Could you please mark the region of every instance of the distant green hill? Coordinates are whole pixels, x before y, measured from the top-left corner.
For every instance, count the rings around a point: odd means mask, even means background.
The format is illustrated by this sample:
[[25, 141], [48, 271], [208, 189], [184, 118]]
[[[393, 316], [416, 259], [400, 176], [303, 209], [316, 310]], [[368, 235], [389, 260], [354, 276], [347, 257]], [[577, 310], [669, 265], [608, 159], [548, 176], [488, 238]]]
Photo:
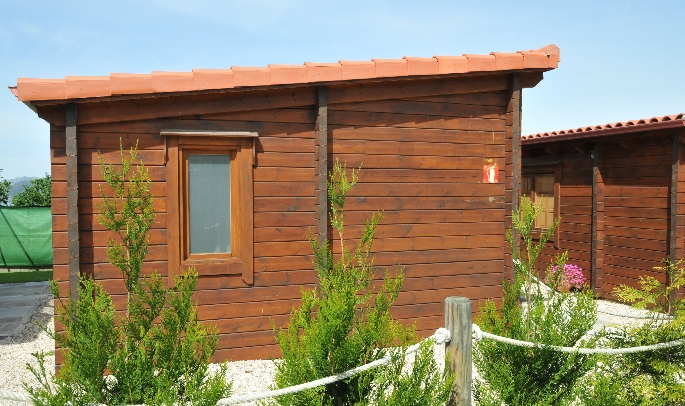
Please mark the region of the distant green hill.
[[34, 177], [19, 177], [12, 179], [8, 179], [11, 183], [11, 187], [9, 192], [10, 204], [13, 197], [19, 193], [23, 191], [25, 186], [30, 186], [31, 184], [30, 180], [38, 178]]

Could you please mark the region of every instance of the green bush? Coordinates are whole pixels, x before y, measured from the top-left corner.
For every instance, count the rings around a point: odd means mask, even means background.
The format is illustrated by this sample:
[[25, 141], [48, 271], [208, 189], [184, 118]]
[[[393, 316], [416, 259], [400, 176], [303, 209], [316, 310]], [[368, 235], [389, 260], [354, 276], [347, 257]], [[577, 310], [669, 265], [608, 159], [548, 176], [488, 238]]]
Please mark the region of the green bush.
[[[155, 273], [148, 277], [141, 277], [140, 272], [149, 244], [149, 229], [154, 219], [149, 175], [142, 163], [132, 175], [131, 164], [136, 159], [136, 150], [132, 148], [128, 160], [121, 149], [122, 169], [114, 169], [101, 163], [104, 180], [115, 191], [112, 199], [103, 194], [104, 204], [99, 207], [101, 224], [118, 233], [123, 243], [110, 240], [107, 251], [109, 262], [121, 270], [128, 293], [125, 313], [117, 316], [110, 296], [88, 276], [81, 277], [77, 300], [58, 298], [57, 321], [64, 325], [64, 332], [56, 334], [46, 330], [64, 350], [64, 361], [57, 375], [52, 377], [45, 370], [43, 362], [44, 354], [38, 354], [39, 368], [30, 368], [41, 384], [37, 389], [26, 387], [36, 405], [57, 405], [94, 403], [168, 405], [178, 403], [197, 405], [212, 405], [230, 393], [231, 385], [225, 381], [226, 365], [212, 375], [208, 370], [211, 355], [215, 352], [218, 341], [216, 330], [200, 323], [192, 298], [198, 275], [192, 267], [185, 275], [176, 278], [172, 288], [168, 288], [162, 277]], [[53, 281], [52, 292], [59, 298], [58, 285]]]
[[392, 360], [390, 367], [381, 369], [373, 382], [371, 392], [365, 405], [382, 406], [413, 406], [424, 405], [428, 406], [443, 405], [449, 398], [455, 375], [450, 375], [446, 369], [440, 373], [434, 357], [434, 344], [432, 340], [426, 340], [421, 342], [415, 356], [413, 367], [409, 370], [405, 366], [407, 359], [405, 346], [390, 351]]
[[[513, 217], [513, 225], [521, 234], [525, 249], [522, 255], [513, 249], [520, 242], [513, 239], [511, 229], [506, 233], [514, 254], [515, 276], [513, 281], [503, 281], [503, 300], [500, 310], [491, 299], [480, 309], [476, 322], [485, 331], [502, 336], [541, 344], [535, 348], [520, 347], [485, 339], [474, 345], [474, 362], [481, 378], [474, 382], [474, 398], [479, 405], [555, 405], [564, 404], [574, 397], [574, 384], [594, 366], [594, 357], [572, 353], [563, 353], [545, 347], [545, 345], [574, 346], [596, 323], [596, 308], [591, 292], [587, 289], [575, 294], [558, 292], [555, 285], [558, 279], [553, 277], [553, 268], [562, 269], [567, 259], [568, 253], [558, 255], [546, 270], [553, 284], [549, 293], [544, 292], [537, 280], [541, 275], [534, 267], [538, 256], [559, 221], [554, 222], [553, 227], [543, 232], [538, 242], [534, 244], [532, 236], [533, 222], [542, 208], [523, 198], [519, 211], [515, 210]], [[521, 304], [521, 300], [525, 300], [525, 309]]]
[[[318, 278], [317, 288], [302, 291], [302, 305], [292, 311], [287, 329], [274, 329], [284, 358], [277, 365], [275, 380], [277, 389], [312, 381], [352, 369], [383, 357], [387, 347], [399, 344], [403, 347], [416, 340], [414, 329], [405, 327], [392, 319], [389, 312], [391, 305], [398, 297], [403, 281], [403, 271], [398, 269], [395, 279], [386, 271], [382, 285], [376, 290], [371, 286], [375, 273], [370, 253], [376, 227], [383, 216], [379, 212], [367, 221], [355, 250], [351, 251], [345, 246], [344, 231], [344, 205], [347, 194], [357, 181], [358, 170], [351, 172], [351, 179], [347, 177], [346, 167], [336, 162], [328, 184], [328, 195], [331, 206], [331, 224], [340, 237], [341, 254], [336, 261], [327, 241], [321, 247], [309, 236], [314, 255], [314, 265]], [[365, 405], [374, 397], [379, 405], [436, 405], [435, 400], [443, 399], [445, 391], [451, 384], [450, 378], [438, 374], [428, 360], [429, 354], [427, 347], [423, 346], [413, 376], [401, 375], [397, 369], [401, 359], [395, 358], [392, 371], [378, 368], [332, 384], [270, 400], [271, 405]], [[386, 399], [386, 389], [392, 387], [397, 391], [407, 390], [414, 394], [424, 383], [426, 390], [435, 391], [415, 403], [406, 403], [401, 392]]]
[[639, 282], [640, 288], [638, 289], [623, 284], [613, 290], [613, 294], [620, 300], [627, 303], [632, 303], [635, 307], [643, 309], [650, 305], [657, 311], [671, 315], [677, 315], [685, 309], [685, 303], [681, 300], [676, 300], [675, 295], [676, 291], [685, 285], [685, 267], [683, 266], [684, 260], [682, 259], [674, 263], [668, 256], [662, 261], [667, 266], [659, 267], [654, 267], [654, 270], [666, 274], [668, 283], [664, 285], [652, 276], [639, 276]]
[[[0, 181], [0, 205], [7, 205], [9, 198], [9, 192], [11, 188], [11, 183], [8, 181], [3, 179], [1, 180]], [[0, 172], [2, 172], [2, 169], [0, 169]]]
[[[685, 345], [664, 349], [637, 353], [603, 357], [601, 367], [596, 369], [579, 388], [581, 396], [602, 398], [614, 397], [616, 404], [629, 405], [685, 405]], [[673, 297], [670, 301], [671, 294], [685, 283], [685, 270], [682, 266], [683, 260], [674, 263], [668, 258], [663, 261], [668, 265], [654, 269], [667, 273], [670, 284], [662, 284], [652, 276], [640, 277], [640, 289], [622, 285], [613, 291], [620, 300], [631, 303], [638, 308], [650, 306], [661, 312], [674, 314], [674, 319], [670, 322], [659, 313], [653, 313], [653, 317], [638, 325], [625, 325], [614, 329], [606, 335], [607, 343], [614, 348], [624, 348], [649, 345], [673, 341], [685, 338], [685, 304], [682, 298]], [[587, 404], [598, 405], [602, 403], [591, 403]]]
[[16, 194], [12, 199], [12, 206], [35, 207], [47, 207], [51, 206], [51, 177], [47, 172], [43, 178], [33, 179], [30, 180], [31, 184], [30, 186], [24, 186], [24, 190]]

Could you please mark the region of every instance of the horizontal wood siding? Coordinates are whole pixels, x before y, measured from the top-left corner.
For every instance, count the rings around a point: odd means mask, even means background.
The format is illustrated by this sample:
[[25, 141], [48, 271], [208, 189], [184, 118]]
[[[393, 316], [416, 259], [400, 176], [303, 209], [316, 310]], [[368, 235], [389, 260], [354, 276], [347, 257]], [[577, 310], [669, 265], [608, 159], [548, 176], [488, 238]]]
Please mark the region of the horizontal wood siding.
[[653, 267], [668, 255], [668, 240], [669, 218], [668, 203], [671, 175], [672, 136], [652, 136], [641, 137], [640, 142], [623, 143], [630, 148], [625, 148], [616, 141], [604, 143], [604, 152], [600, 159], [599, 165], [603, 175], [605, 190], [604, 274], [603, 289], [605, 297], [612, 297], [611, 293], [616, 286], [623, 284], [636, 287], [639, 275], [652, 275], [662, 282], [666, 282], [666, 273], [653, 271]]
[[[119, 138], [126, 149], [138, 142], [139, 157], [143, 159], [151, 177], [156, 219], [151, 231], [151, 246], [142, 272], [146, 274], [156, 271], [166, 278], [167, 264], [165, 140], [158, 134], [161, 128], [201, 129], [210, 126], [239, 131], [258, 131], [259, 137], [256, 146], [258, 164], [254, 171], [254, 247], [255, 283], [249, 288], [239, 276], [200, 276], [195, 297], [199, 307], [199, 318], [217, 325], [221, 336], [216, 360], [224, 360], [229, 349], [231, 359], [241, 359], [259, 354], [259, 359], [280, 354], [263, 352], [274, 344], [270, 320], [281, 326], [292, 307], [297, 304], [301, 286], [310, 286], [315, 282], [306, 230], [314, 224], [313, 188], [314, 162], [314, 133], [313, 106], [296, 106], [277, 110], [258, 110], [247, 113], [231, 113], [158, 120], [152, 125], [148, 122], [128, 122], [124, 124], [96, 124], [79, 126], [79, 171], [80, 181], [82, 270], [96, 278], [113, 297], [117, 310], [124, 309], [126, 292], [119, 270], [107, 263], [106, 242], [117, 235], [104, 229], [97, 221], [97, 204], [101, 203], [100, 188], [103, 182], [98, 161], [98, 152], [108, 164], [120, 164]], [[66, 174], [63, 169], [64, 133], [57, 129], [51, 132], [53, 173], [55, 269], [56, 275], [66, 272], [66, 214], [62, 201], [66, 195]], [[267, 343], [249, 338], [257, 333], [271, 335], [272, 339]], [[112, 193], [106, 185], [102, 187], [106, 194]]]
[[[351, 247], [357, 242], [362, 226], [375, 210], [384, 210], [384, 218], [378, 226], [374, 243], [375, 263], [380, 269], [376, 278], [381, 280], [383, 269], [395, 270], [398, 265], [405, 268], [406, 278], [397, 306], [393, 310], [395, 316], [408, 323], [416, 323], [421, 336], [430, 335], [444, 323], [444, 299], [448, 296], [465, 296], [477, 300], [500, 297], [504, 256], [505, 187], [511, 188], [511, 180], [505, 176], [505, 168], [510, 164], [505, 153], [505, 143], [508, 136], [506, 122], [508, 100], [505, 93], [479, 93], [467, 98], [461, 95], [426, 98], [408, 98], [359, 103], [335, 104], [331, 97], [328, 112], [330, 165], [337, 160], [351, 168], [362, 166], [358, 184], [348, 195], [345, 238], [346, 246]], [[485, 159], [493, 159], [500, 169], [500, 184], [482, 184]], [[335, 254], [341, 251], [339, 235], [334, 231], [333, 247]], [[423, 305], [403, 305], [419, 301]]]
[[[350, 192], [347, 208], [348, 243], [354, 244], [362, 226], [374, 211], [383, 209], [385, 217], [378, 229], [374, 249], [379, 269], [375, 286], [382, 280], [382, 269], [404, 265], [407, 279], [392, 314], [407, 323], [416, 322], [420, 333], [427, 336], [443, 324], [443, 299], [452, 295], [468, 296], [478, 303], [501, 296], [504, 236], [505, 188], [511, 189], [511, 179], [503, 171], [510, 170], [511, 154], [506, 154], [507, 122], [507, 77], [495, 75], [490, 79], [479, 77], [470, 82], [446, 80], [425, 80], [409, 85], [334, 86], [329, 89], [329, 164], [337, 158], [351, 167], [364, 166], [357, 187]], [[188, 97], [189, 107], [171, 97], [137, 104], [129, 102], [111, 102], [111, 106], [85, 104], [78, 129], [79, 210], [82, 272], [92, 276], [112, 294], [117, 310], [124, 310], [126, 293], [119, 271], [107, 262], [106, 251], [108, 240], [117, 236], [97, 223], [103, 182], [99, 165], [100, 155], [106, 164], [120, 165], [119, 142], [127, 149], [136, 144], [151, 178], [156, 216], [151, 233], [151, 247], [142, 271], [145, 275], [155, 271], [167, 278], [167, 200], [175, 193], [166, 189], [166, 147], [160, 129], [245, 131], [258, 132], [254, 178], [254, 284], [248, 287], [239, 276], [199, 276], [196, 295], [200, 319], [216, 324], [221, 337], [215, 361], [280, 357], [270, 322], [283, 327], [293, 306], [298, 306], [302, 288], [314, 287], [315, 277], [307, 232], [315, 227], [315, 88], [261, 92], [243, 96], [233, 94]], [[53, 217], [55, 277], [67, 282], [65, 134], [57, 109], [47, 105], [41, 115], [55, 120], [50, 133], [53, 186]], [[481, 183], [485, 159], [493, 159], [500, 168], [500, 184], [493, 185]], [[63, 295], [66, 290], [66, 282], [59, 283]]]
[[590, 282], [591, 272], [591, 239], [592, 217], [592, 160], [588, 152], [581, 153], [572, 148], [564, 148], [558, 157], [561, 161], [559, 204], [561, 222], [559, 226], [559, 240], [556, 244], [552, 241], [548, 242], [538, 258], [536, 269], [544, 272], [558, 254], [568, 251], [568, 264], [573, 264], [581, 267], [585, 278]]

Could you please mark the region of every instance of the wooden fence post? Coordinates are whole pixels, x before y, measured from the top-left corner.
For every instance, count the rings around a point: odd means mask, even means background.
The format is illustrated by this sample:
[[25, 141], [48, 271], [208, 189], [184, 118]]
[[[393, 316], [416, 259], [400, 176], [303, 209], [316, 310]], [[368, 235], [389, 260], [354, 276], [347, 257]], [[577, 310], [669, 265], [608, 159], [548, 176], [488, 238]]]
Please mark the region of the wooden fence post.
[[449, 343], [446, 343], [446, 352], [449, 357], [449, 372], [455, 374], [455, 379], [452, 390], [452, 394], [447, 404], [449, 406], [471, 406], [471, 398], [472, 360], [472, 304], [470, 299], [462, 297], [449, 297], [445, 299], [445, 325], [451, 334], [451, 339]]

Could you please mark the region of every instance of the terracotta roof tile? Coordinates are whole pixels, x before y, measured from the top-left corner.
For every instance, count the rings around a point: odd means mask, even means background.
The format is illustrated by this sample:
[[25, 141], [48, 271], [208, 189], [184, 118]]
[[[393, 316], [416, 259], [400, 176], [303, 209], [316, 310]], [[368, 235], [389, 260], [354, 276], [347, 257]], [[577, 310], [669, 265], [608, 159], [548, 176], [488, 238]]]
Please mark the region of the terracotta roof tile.
[[307, 81], [308, 71], [307, 67], [304, 65], [279, 65], [269, 64], [268, 66], [271, 70], [271, 84], [285, 84], [302, 83]]
[[342, 67], [340, 63], [326, 63], [306, 62], [305, 64], [307, 68], [307, 76], [308, 82], [312, 82], [333, 81], [342, 80]]
[[372, 61], [344, 61], [342, 60], [338, 62], [341, 64], [342, 70], [343, 80], [376, 78], [376, 64]]
[[407, 64], [407, 60], [403, 59], [373, 59], [376, 65], [376, 73], [377, 77], [389, 77], [406, 76], [408, 75]]
[[110, 93], [110, 80], [109, 76], [69, 76], [65, 77], [66, 89], [66, 98], [75, 98], [96, 97], [101, 94], [106, 94]]
[[[663, 127], [671, 127], [685, 126], [685, 113], [647, 118], [622, 122], [610, 123], [600, 125], [553, 131], [522, 136], [522, 144], [528, 144], [561, 141], [612, 135], [660, 129]], [[673, 122], [671, 126], [668, 122]]]
[[152, 82], [152, 74], [111, 73], [110, 78], [110, 90], [112, 95], [138, 94], [153, 93]]
[[167, 72], [155, 71], [150, 74], [113, 73], [109, 76], [79, 77], [67, 77], [63, 79], [41, 79], [19, 78], [14, 93], [20, 101], [54, 100], [86, 98], [155, 93], [195, 91], [290, 84], [301, 84], [334, 81], [371, 79], [410, 76], [440, 75], [503, 70], [538, 69], [556, 68], [560, 59], [559, 48], [552, 44], [538, 50], [513, 53], [494, 53], [487, 55], [439, 56], [427, 58], [405, 56], [401, 59], [374, 59], [370, 61], [340, 61], [336, 63], [316, 63], [308, 62], [302, 65], [270, 65], [266, 67], [232, 67], [228, 69], [194, 69], [190, 72]]
[[549, 68], [557, 68], [558, 64], [561, 60], [560, 55], [560, 51], [559, 47], [554, 44], [549, 44], [537, 50], [549, 56]]
[[485, 55], [463, 54], [468, 60], [468, 65], [469, 71], [493, 71], [497, 70], [496, 60], [494, 55]]
[[271, 84], [271, 69], [267, 67], [244, 67], [232, 66], [231, 68], [234, 73], [234, 87], [251, 86], [262, 86]]
[[408, 75], [434, 75], [439, 73], [439, 66], [437, 58], [430, 58], [414, 57], [404, 56], [403, 59], [407, 60], [407, 71]]
[[527, 68], [549, 68], [549, 57], [545, 53], [538, 51], [518, 51], [518, 53], [522, 54], [524, 62], [523, 65], [524, 69]]
[[468, 72], [468, 59], [464, 56], [434, 56], [438, 61], [439, 71], [438, 69], [439, 74], [462, 73]]
[[194, 89], [199, 90], [217, 89], [232, 88], [234, 85], [233, 71], [230, 69], [192, 69]]
[[156, 71], [152, 71], [152, 84], [153, 92], [157, 93], [166, 92], [178, 92], [194, 90], [194, 81], [192, 72], [178, 72]]
[[22, 101], [29, 100], [53, 100], [66, 99], [66, 84], [64, 79], [41, 79], [19, 78], [17, 81], [18, 99]]
[[524, 69], [524, 58], [522, 54], [516, 53], [504, 53], [494, 52], [490, 54], [495, 56], [496, 66], [496, 70], [509, 70]]

